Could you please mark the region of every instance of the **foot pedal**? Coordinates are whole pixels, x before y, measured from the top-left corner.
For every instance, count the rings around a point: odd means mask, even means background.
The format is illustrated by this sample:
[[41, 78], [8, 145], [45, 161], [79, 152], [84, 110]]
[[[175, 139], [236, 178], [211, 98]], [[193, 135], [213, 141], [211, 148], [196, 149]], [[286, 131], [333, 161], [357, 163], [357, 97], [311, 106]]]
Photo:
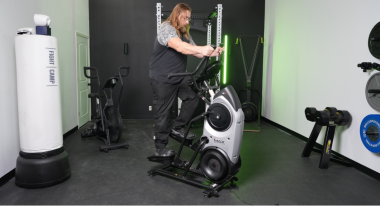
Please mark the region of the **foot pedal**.
[[[172, 138], [180, 143], [182, 143], [183, 137], [170, 133], [169, 136], [172, 137]], [[191, 146], [193, 141], [195, 138], [193, 139], [186, 139], [184, 143], [185, 146], [189, 147]]]
[[119, 144], [104, 145], [100, 145], [99, 147], [99, 151], [102, 152], [103, 152], [103, 151], [107, 153], [110, 150], [114, 150], [122, 148], [128, 149], [129, 147], [130, 146], [126, 143], [117, 143]]
[[198, 141], [193, 144], [192, 144], [190, 148], [195, 151], [197, 150], [200, 144], [199, 143], [199, 139]]
[[86, 138], [95, 136], [95, 134], [94, 130], [90, 129], [86, 129], [86, 131], [81, 133], [81, 138]]
[[167, 157], [153, 155], [148, 157], [147, 157], [149, 161], [160, 163], [162, 163], [166, 165], [169, 165], [174, 161], [175, 155], [174, 155]]

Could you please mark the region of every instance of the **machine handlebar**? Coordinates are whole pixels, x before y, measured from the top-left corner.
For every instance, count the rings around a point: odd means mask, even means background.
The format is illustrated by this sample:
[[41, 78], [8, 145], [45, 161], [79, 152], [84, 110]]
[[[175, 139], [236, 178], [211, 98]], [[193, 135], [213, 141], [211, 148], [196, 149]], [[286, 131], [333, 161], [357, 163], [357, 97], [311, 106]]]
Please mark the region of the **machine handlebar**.
[[188, 76], [190, 76], [195, 75], [195, 74], [206, 60], [207, 59], [210, 57], [205, 57], [207, 56], [203, 57], [201, 61], [198, 65], [195, 71], [194, 72], [178, 73], [171, 73], [168, 75], [168, 79], [171, 79], [173, 77]]
[[189, 76], [194, 74], [194, 72], [190, 73], [191, 72], [188, 72], [184, 73], [171, 73], [168, 75], [168, 79], [171, 79], [173, 77], [188, 76]]
[[[219, 82], [217, 79], [217, 85], [213, 86], [210, 86], [207, 81], [206, 82], [204, 78], [205, 72], [206, 72], [211, 68], [217, 68], [219, 64], [214, 64], [213, 63], [211, 67], [208, 66], [209, 60], [210, 57], [204, 56], [196, 68], [195, 71], [191, 72], [181, 73], [172, 73], [168, 75], [168, 79], [171, 79], [172, 77], [176, 77], [191, 76], [192, 80], [187, 83], [189, 83], [194, 86], [196, 90], [201, 91], [209, 91], [212, 96], [213, 96], [214, 89], [218, 89], [219, 87]], [[197, 82], [199, 78], [201, 78], [205, 86], [204, 88], [202, 85], [198, 85], [198, 82]], [[203, 65], [204, 65], [204, 67], [202, 71], [197, 75], [196, 74]], [[222, 43], [218, 46], [222, 47], [225, 45]], [[216, 48], [215, 44], [210, 46], [214, 48], [215, 49]], [[223, 57], [223, 55], [222, 54], [219, 61], [221, 61]], [[212, 73], [214, 72], [209, 72]]]
[[[125, 77], [129, 75], [129, 72], [130, 66], [120, 66], [119, 68], [119, 72], [121, 77]], [[121, 70], [123, 70], [124, 69], [128, 70], [126, 72], [126, 74], [122, 74]]]
[[[94, 79], [98, 78], [98, 70], [94, 67], [83, 67], [84, 69], [84, 73], [85, 77], [90, 79]], [[85, 71], [89, 70], [92, 71], [90, 70], [96, 71], [96, 76], [91, 76], [87, 75], [87, 72]]]
[[[209, 57], [205, 56], [204, 56], [201, 61], [198, 65], [194, 72], [178, 73], [172, 73], [168, 75], [168, 79], [171, 79], [173, 77], [190, 76], [195, 75], [195, 74], [200, 68], [204, 63], [207, 59], [207, 63], [208, 63], [208, 61]], [[216, 47], [216, 45], [212, 44], [211, 47], [215, 49]], [[207, 64], [205, 65], [207, 66]]]

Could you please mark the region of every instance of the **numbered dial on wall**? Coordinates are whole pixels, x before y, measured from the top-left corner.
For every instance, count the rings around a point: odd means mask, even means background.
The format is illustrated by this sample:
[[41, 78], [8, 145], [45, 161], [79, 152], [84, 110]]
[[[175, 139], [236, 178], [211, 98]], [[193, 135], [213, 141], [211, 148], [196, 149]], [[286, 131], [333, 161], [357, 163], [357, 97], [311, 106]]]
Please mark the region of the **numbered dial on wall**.
[[368, 45], [370, 53], [376, 58], [380, 59], [380, 22], [376, 24], [371, 31], [368, 40]]
[[374, 109], [378, 111], [380, 111], [380, 73], [375, 73], [377, 74], [372, 75], [369, 79], [366, 86], [365, 91], [366, 98], [370, 106]]

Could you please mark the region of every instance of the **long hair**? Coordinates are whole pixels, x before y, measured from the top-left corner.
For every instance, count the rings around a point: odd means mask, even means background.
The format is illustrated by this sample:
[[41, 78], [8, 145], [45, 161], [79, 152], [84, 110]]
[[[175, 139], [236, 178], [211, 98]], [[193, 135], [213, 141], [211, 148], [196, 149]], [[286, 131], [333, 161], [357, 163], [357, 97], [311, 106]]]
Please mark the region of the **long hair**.
[[169, 21], [170, 23], [176, 30], [178, 37], [181, 38], [180, 33], [181, 32], [189, 41], [189, 36], [190, 24], [186, 25], [187, 26], [181, 27], [179, 26], [178, 17], [181, 13], [185, 11], [190, 11], [191, 13], [191, 7], [184, 3], [179, 3], [174, 7], [172, 12], [168, 18], [163, 22], [165, 22]]

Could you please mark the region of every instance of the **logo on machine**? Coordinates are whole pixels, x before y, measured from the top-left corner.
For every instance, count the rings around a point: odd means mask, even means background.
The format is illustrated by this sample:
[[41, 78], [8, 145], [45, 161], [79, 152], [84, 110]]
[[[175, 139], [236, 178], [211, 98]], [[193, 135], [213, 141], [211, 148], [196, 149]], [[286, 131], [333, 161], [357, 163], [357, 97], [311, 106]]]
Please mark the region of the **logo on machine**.
[[54, 51], [49, 51], [49, 63], [50, 65], [54, 65]]
[[218, 139], [214, 138], [214, 142], [221, 144], [225, 144], [223, 140]]
[[50, 69], [49, 72], [50, 77], [49, 75], [50, 83], [55, 84], [55, 73], [54, 69]]

